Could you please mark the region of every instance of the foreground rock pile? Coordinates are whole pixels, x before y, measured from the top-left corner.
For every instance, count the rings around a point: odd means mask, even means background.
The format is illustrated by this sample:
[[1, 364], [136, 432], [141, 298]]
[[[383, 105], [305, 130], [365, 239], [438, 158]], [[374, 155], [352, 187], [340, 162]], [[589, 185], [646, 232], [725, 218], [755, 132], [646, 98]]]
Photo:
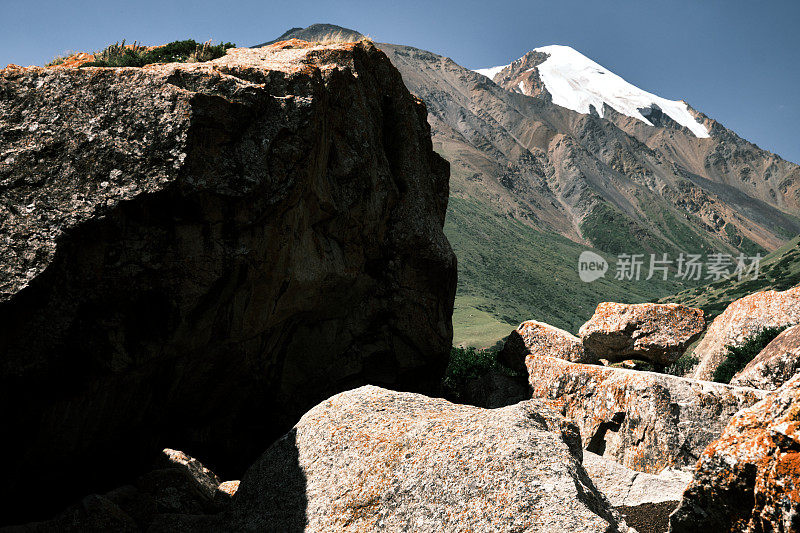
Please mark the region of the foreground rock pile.
[[681, 504], [671, 518], [671, 532], [720, 531], [775, 531], [788, 532], [800, 530], [800, 376], [795, 376], [779, 389], [755, 405], [738, 413], [730, 422], [721, 437], [706, 449], [697, 465], [693, 481], [685, 493]]
[[331, 398], [305, 414], [293, 430], [270, 448], [244, 476], [232, 508], [214, 523], [235, 530], [297, 530], [305, 526], [308, 531], [404, 531], [615, 531], [627, 529], [605, 499], [592, 485], [581, 466], [580, 437], [572, 424], [542, 403], [530, 401], [496, 410], [486, 410], [417, 395], [364, 386]]
[[701, 382], [664, 374], [573, 363], [556, 358], [530, 356], [527, 361], [529, 378], [534, 398], [546, 398], [559, 403], [562, 414], [578, 425], [585, 446], [589, 451], [610, 458], [627, 467], [639, 471], [657, 474], [665, 468], [681, 468], [693, 466], [707, 445], [721, 434], [729, 418], [741, 409], [752, 405], [766, 396], [765, 391], [710, 382]]
[[[455, 258], [442, 231], [448, 196], [448, 164], [433, 151], [424, 105], [410, 94], [384, 54], [367, 42], [317, 46], [299, 41], [257, 49], [236, 49], [214, 62], [151, 65], [141, 68], [11, 68], [0, 72], [0, 416], [3, 421], [2, 455], [8, 458], [0, 500], [19, 513], [36, 491], [40, 502], [62, 501], [133, 478], [165, 444], [180, 443], [224, 470], [240, 472], [262, 452], [265, 444], [289, 429], [306, 410], [332, 394], [367, 382], [413, 390], [435, 390], [451, 345], [451, 316], [456, 279]], [[127, 459], [108, 469], [105, 455], [110, 448]], [[41, 502], [32, 512], [48, 513]]]

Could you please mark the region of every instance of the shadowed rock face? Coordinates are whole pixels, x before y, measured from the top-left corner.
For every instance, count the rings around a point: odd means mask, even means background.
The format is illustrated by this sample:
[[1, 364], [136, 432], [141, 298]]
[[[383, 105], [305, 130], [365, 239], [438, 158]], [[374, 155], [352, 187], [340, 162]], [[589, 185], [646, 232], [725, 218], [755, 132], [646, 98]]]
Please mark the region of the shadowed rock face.
[[730, 420], [723, 434], [706, 448], [696, 468], [693, 480], [685, 492], [678, 508], [670, 518], [671, 532], [722, 531], [753, 532], [773, 531], [787, 532], [800, 530], [800, 410], [800, 376], [795, 376], [779, 389], [748, 409], [743, 410]]
[[222, 531], [376, 531], [551, 531], [570, 532], [627, 531], [627, 527], [589, 480], [581, 465], [580, 441], [575, 426], [542, 402], [530, 401], [490, 410], [455, 404], [439, 399], [366, 386], [331, 397], [306, 413], [292, 431], [270, 447], [247, 472], [227, 513], [207, 521], [204, 528]]
[[768, 390], [774, 390], [778, 388], [800, 371], [800, 325], [796, 325], [785, 330], [774, 339], [749, 363], [732, 378], [731, 385], [748, 386]]
[[526, 372], [525, 361], [528, 354], [535, 356], [546, 356], [555, 357], [573, 362], [590, 362], [579, 339], [568, 332], [547, 324], [533, 320], [529, 320], [520, 324], [505, 340], [503, 348], [498, 354], [498, 359], [507, 366], [521, 373]]
[[698, 379], [712, 379], [717, 368], [725, 360], [728, 345], [739, 346], [764, 329], [800, 323], [800, 286], [784, 291], [776, 291], [772, 290], [755, 293], [735, 301], [728, 306], [723, 313], [716, 318], [709, 327], [705, 336], [693, 351], [693, 355], [700, 360], [693, 376]]
[[[448, 164], [432, 151], [424, 104], [412, 97], [383, 53], [366, 43], [315, 47], [296, 41], [255, 50], [237, 49], [214, 62], [117, 69], [8, 69], [0, 72], [0, 410], [4, 428], [4, 457], [14, 458], [4, 471], [3, 500], [10, 508], [35, 490], [40, 515], [58, 508], [57, 496], [81, 495], [129, 478], [167, 443], [203, 457], [226, 477], [238, 476], [272, 439], [287, 430], [307, 409], [332, 393], [366, 382], [419, 391], [434, 388], [444, 369], [452, 338], [451, 317], [456, 277], [455, 258], [442, 231], [448, 195]], [[110, 450], [126, 457], [127, 472], [110, 471], [103, 456]]]
[[614, 460], [630, 469], [657, 474], [667, 467], [681, 468], [693, 465], [707, 445], [721, 433], [727, 422], [736, 412], [761, 400], [768, 393], [754, 389], [693, 380], [664, 374], [571, 363], [558, 358], [529, 356], [526, 360], [533, 397], [554, 400], [561, 405], [562, 414], [576, 422], [586, 450]]

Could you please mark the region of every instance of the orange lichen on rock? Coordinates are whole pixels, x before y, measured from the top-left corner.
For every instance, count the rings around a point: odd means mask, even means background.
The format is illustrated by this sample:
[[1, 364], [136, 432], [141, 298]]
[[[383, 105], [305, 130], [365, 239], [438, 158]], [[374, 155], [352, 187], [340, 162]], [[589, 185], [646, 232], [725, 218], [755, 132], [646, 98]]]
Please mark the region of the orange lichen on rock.
[[694, 380], [663, 374], [575, 363], [552, 357], [528, 355], [526, 361], [533, 398], [544, 398], [560, 402], [562, 414], [576, 422], [587, 450], [610, 458], [631, 469], [656, 474], [667, 467], [686, 467], [694, 464], [702, 450], [722, 432], [728, 419], [741, 409], [754, 404], [768, 393], [754, 389]]
[[525, 372], [525, 359], [527, 355], [555, 357], [573, 362], [587, 362], [584, 349], [580, 339], [568, 332], [547, 324], [533, 320], [529, 320], [520, 324], [506, 339], [503, 349], [498, 353], [499, 360], [508, 367], [521, 372]]
[[713, 321], [705, 336], [692, 353], [700, 362], [693, 376], [698, 379], [712, 379], [715, 371], [721, 362], [725, 359], [728, 345], [738, 346], [765, 328], [786, 326], [800, 323], [800, 285], [782, 292], [771, 290], [754, 293], [731, 303], [722, 314]]
[[683, 353], [686, 347], [699, 337], [705, 327], [704, 314], [702, 310], [676, 304], [657, 304], [653, 303], [633, 304], [625, 304], [612, 302], [603, 302], [598, 305], [592, 318], [580, 328], [579, 335], [587, 352], [591, 353], [600, 358], [616, 361], [634, 358], [645, 359], [657, 364], [668, 364], [678, 359]]
[[[579, 439], [574, 425], [539, 401], [529, 401], [494, 410], [454, 404], [444, 400], [368, 386], [337, 395], [306, 413], [291, 433], [272, 446], [245, 475], [229, 513], [217, 520], [218, 529], [337, 531], [559, 531], [570, 532], [624, 531], [628, 528], [591, 483], [580, 465]], [[298, 506], [299, 528], [288, 527], [286, 509]], [[286, 474], [289, 464], [303, 481], [295, 487]]]
[[800, 409], [800, 376], [796, 376], [779, 389], [751, 407], [743, 410], [731, 419], [722, 436], [707, 447], [697, 464], [694, 480], [685, 491], [681, 504], [671, 518], [671, 532], [695, 531], [698, 526], [720, 531], [800, 531], [800, 434], [798, 420]]

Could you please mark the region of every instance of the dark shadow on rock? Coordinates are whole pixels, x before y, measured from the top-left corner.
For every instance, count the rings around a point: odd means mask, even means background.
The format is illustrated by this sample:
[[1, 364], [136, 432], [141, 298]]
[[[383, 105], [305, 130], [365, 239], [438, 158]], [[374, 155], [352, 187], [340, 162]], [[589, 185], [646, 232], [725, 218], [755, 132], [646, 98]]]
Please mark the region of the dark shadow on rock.
[[607, 431], [618, 432], [625, 417], [625, 412], [616, 412], [610, 421], [600, 423], [597, 429], [586, 448], [590, 452], [594, 453], [601, 456], [605, 453], [606, 443], [605, 438]]
[[245, 474], [228, 510], [214, 518], [212, 531], [261, 531], [294, 533], [304, 531], [308, 521], [307, 514], [308, 505], [306, 476], [300, 462], [296, 439], [296, 430], [292, 429], [268, 449]]

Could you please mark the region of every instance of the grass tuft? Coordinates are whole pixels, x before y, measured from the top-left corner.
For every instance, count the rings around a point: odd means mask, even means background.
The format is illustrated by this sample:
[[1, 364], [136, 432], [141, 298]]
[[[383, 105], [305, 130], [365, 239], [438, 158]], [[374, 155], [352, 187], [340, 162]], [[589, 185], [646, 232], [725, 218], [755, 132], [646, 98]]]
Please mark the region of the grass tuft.
[[446, 397], [457, 400], [461, 399], [467, 383], [484, 375], [491, 371], [497, 371], [513, 377], [515, 372], [501, 364], [497, 359], [497, 347], [486, 349], [478, 349], [474, 347], [452, 347], [449, 362], [442, 382], [442, 386]]
[[235, 47], [235, 44], [228, 42], [214, 45], [209, 41], [201, 44], [191, 39], [179, 41], [174, 41], [162, 46], [152, 48], [144, 46], [135, 41], [130, 45], [125, 45], [125, 40], [115, 43], [96, 53], [94, 61], [83, 64], [84, 67], [141, 67], [148, 64], [178, 62], [204, 62], [224, 56], [227, 49]]
[[776, 337], [789, 326], [778, 327], [765, 328], [745, 341], [741, 346], [727, 346], [728, 352], [727, 357], [714, 372], [713, 381], [724, 383], [729, 383], [735, 374], [741, 370], [751, 361]]

